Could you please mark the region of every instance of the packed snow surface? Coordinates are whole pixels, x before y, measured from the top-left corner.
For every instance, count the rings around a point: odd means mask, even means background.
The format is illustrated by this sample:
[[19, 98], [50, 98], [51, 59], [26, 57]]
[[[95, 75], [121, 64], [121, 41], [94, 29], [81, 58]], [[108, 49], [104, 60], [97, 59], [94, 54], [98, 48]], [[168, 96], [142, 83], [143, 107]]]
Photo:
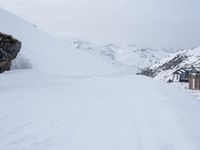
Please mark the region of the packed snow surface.
[[3, 150], [200, 150], [200, 122], [199, 118], [200, 114], [200, 101], [183, 90], [173, 86], [145, 77], [125, 74], [119, 69], [104, 62], [96, 57], [72, 47], [64, 42], [55, 39], [40, 31], [32, 25], [7, 12], [0, 9], [0, 17], [1, 21], [0, 28], [2, 32], [11, 34], [22, 41], [23, 48], [19, 56], [13, 66], [13, 68], [26, 68], [26, 70], [14, 70], [0, 74], [0, 149]]
[[164, 84], [146, 77], [125, 75], [79, 76], [67, 77], [69, 76], [49, 75], [42, 76], [28, 70], [26, 71], [14, 71], [0, 75], [0, 93], [1, 97], [0, 104], [0, 149], [7, 150], [42, 150], [46, 149], [51, 150], [61, 150], [65, 149], [70, 150], [125, 150], [141, 149], [146, 150], [199, 150], [200, 146], [200, 123], [199, 119], [200, 109], [200, 102], [183, 91], [175, 87]]

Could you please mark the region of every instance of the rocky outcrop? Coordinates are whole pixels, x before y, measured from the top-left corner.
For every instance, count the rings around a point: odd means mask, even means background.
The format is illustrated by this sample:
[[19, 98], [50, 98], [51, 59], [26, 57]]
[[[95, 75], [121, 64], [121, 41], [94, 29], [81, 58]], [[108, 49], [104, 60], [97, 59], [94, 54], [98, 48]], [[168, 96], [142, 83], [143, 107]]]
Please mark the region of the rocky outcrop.
[[179, 67], [179, 63], [180, 64], [188, 58], [188, 56], [179, 54], [178, 53], [175, 57], [168, 61], [156, 67], [150, 67], [152, 66], [143, 69], [140, 73], [137, 74], [145, 75], [150, 77], [154, 77], [158, 75], [160, 72], [168, 70], [174, 70], [172, 69], [177, 68]]
[[148, 76], [164, 81], [171, 81], [169, 80], [173, 79], [173, 74], [174, 72], [183, 68], [191, 68], [191, 66], [198, 68], [200, 67], [200, 47], [196, 47], [198, 48], [188, 49], [183, 49], [171, 54], [165, 58], [162, 59], [158, 62], [153, 65], [149, 66], [150, 67], [145, 68], [138, 73], [140, 75], [144, 75]]
[[1, 73], [7, 70], [10, 70], [11, 67], [11, 63], [13, 59], [15, 59], [18, 54], [20, 50], [22, 45], [21, 42], [14, 38], [10, 35], [7, 35], [0, 32], [0, 73]]

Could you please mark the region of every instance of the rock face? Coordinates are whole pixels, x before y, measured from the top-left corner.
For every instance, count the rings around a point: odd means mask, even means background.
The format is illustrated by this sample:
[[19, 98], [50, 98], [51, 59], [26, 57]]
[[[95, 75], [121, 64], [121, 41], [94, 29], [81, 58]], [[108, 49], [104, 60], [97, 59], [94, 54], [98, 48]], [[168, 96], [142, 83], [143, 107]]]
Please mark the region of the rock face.
[[155, 78], [153, 77], [155, 77], [161, 72], [169, 70], [173, 70], [175, 67], [175, 69], [178, 68], [179, 63], [180, 64], [188, 58], [189, 57], [185, 55], [181, 55], [179, 54], [170, 60], [164, 63], [159, 65], [158, 67], [154, 67], [154, 69], [152, 66], [145, 68], [141, 71], [142, 72], [137, 74], [145, 75], [151, 77]]
[[0, 32], [0, 73], [1, 73], [7, 70], [10, 70], [12, 60], [15, 59], [20, 50], [22, 45], [21, 42], [14, 38], [10, 35], [7, 35]]
[[180, 50], [175, 53], [172, 54], [167, 57], [162, 59], [158, 62], [155, 64], [143, 69], [139, 74], [148, 76], [161, 80], [165, 81], [169, 81], [173, 76], [173, 72], [174, 72], [182, 68], [191, 68], [191, 66], [200, 67], [200, 47], [191, 49], [184, 50]]

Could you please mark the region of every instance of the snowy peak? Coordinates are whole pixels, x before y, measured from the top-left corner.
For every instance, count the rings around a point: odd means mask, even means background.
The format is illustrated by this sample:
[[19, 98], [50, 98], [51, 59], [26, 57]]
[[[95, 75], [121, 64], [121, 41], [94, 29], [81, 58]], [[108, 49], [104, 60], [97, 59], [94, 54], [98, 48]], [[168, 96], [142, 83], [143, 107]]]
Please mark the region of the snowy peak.
[[112, 64], [118, 65], [123, 67], [130, 71], [135, 73], [143, 68], [153, 64], [157, 62], [162, 58], [166, 57], [169, 53], [161, 50], [156, 50], [148, 48], [144, 48], [138, 47], [132, 44], [133, 45], [127, 45], [119, 46], [115, 44], [100, 45], [96, 45], [83, 40], [75, 39], [68, 40], [70, 39], [68, 37], [67, 41], [69, 42], [70, 41], [73, 46], [76, 48], [89, 52], [90, 54], [98, 56], [105, 61], [106, 61]]

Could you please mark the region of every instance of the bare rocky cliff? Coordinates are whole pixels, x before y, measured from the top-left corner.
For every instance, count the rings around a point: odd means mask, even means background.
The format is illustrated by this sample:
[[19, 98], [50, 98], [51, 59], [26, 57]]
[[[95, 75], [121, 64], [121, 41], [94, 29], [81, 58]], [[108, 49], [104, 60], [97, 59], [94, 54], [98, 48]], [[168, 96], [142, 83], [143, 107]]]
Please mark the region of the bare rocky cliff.
[[0, 32], [0, 73], [1, 73], [7, 70], [10, 70], [11, 66], [11, 64], [12, 60], [16, 58], [22, 46], [22, 43], [18, 40], [14, 38], [10, 35], [6, 35], [6, 34]]
[[167, 57], [162, 59], [158, 62], [153, 65], [149, 66], [150, 67], [145, 68], [140, 72], [138, 74], [149, 76], [154, 78], [166, 81], [173, 78], [172, 77], [173, 72], [174, 72], [182, 68], [190, 68], [191, 66], [200, 67], [200, 47], [197, 48], [185, 50], [180, 50], [173, 54], [172, 54]]

